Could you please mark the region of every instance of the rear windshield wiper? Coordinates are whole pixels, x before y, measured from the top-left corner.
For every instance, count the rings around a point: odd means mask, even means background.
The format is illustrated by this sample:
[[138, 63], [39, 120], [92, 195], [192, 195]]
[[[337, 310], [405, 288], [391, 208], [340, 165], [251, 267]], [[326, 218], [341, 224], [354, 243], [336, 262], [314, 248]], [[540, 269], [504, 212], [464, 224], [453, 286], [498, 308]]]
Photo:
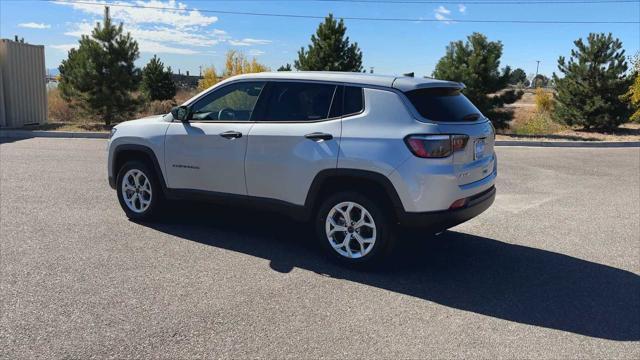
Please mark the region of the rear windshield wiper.
[[471, 113], [466, 115], [461, 119], [464, 121], [471, 121], [479, 119], [481, 115], [478, 113]]

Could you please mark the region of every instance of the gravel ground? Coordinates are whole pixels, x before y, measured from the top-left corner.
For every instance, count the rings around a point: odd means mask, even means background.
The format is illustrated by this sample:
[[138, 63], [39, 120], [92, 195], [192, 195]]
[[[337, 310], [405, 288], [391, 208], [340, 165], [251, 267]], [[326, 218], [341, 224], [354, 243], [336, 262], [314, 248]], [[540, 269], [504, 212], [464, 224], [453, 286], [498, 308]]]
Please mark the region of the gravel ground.
[[400, 234], [398, 250], [382, 269], [371, 272], [357, 272], [333, 265], [323, 259], [304, 226], [273, 215], [186, 203], [173, 205], [174, 214], [161, 223], [139, 224], [126, 220], [106, 179], [105, 140], [59, 139], [14, 140], [5, 140], [0, 147], [0, 358], [134, 358], [254, 357], [273, 358], [640, 358], [640, 149], [498, 148], [500, 167], [497, 198], [493, 207], [477, 218], [434, 238], [416, 231]]

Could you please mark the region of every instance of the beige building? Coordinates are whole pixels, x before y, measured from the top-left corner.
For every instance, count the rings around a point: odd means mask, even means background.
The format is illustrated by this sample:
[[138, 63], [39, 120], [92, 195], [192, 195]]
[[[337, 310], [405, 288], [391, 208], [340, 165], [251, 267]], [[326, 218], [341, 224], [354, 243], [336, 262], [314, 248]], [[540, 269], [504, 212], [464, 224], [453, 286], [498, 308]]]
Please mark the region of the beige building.
[[27, 44], [6, 39], [0, 39], [0, 127], [19, 127], [30, 124], [42, 124], [47, 122], [47, 102], [44, 46]]

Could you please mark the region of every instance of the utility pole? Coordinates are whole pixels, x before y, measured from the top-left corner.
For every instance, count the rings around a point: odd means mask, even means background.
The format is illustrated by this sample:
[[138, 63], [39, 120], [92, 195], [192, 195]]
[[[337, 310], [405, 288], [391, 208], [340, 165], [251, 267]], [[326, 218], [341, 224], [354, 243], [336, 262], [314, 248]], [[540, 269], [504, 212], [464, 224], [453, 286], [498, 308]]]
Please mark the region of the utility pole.
[[541, 61], [540, 60], [536, 60], [537, 64], [536, 69], [536, 73], [533, 80], [534, 86], [532, 87], [537, 87], [536, 79], [537, 79], [539, 69], [539, 65]]
[[200, 64], [199, 69], [199, 77], [202, 78], [202, 67]]

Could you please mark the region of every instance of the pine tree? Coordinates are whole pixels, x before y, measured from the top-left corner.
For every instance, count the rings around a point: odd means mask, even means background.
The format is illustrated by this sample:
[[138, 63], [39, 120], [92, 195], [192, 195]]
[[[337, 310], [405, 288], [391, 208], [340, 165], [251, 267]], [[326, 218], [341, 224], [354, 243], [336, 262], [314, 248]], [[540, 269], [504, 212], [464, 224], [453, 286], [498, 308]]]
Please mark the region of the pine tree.
[[433, 76], [439, 79], [461, 82], [467, 87], [462, 91], [476, 106], [486, 116], [490, 118], [496, 128], [503, 128], [508, 127], [508, 121], [513, 117], [513, 112], [503, 109], [503, 105], [515, 102], [523, 95], [523, 91], [506, 90], [511, 76], [510, 67], [499, 69], [503, 46], [501, 42], [490, 42], [484, 34], [474, 33], [467, 38], [468, 42], [459, 41], [451, 42], [447, 47], [445, 56], [440, 59], [436, 66]]
[[91, 36], [83, 35], [79, 41], [79, 47], [69, 51], [67, 60], [63, 60], [59, 68], [61, 77], [60, 89], [65, 100], [81, 107], [87, 114], [101, 118], [108, 127], [112, 121], [122, 119], [133, 112], [137, 106], [137, 101], [131, 96], [131, 92], [137, 89], [140, 79], [139, 70], [135, 68], [134, 62], [139, 56], [138, 43], [130, 37], [129, 33], [124, 34], [122, 22], [119, 26], [113, 25], [109, 13], [109, 8], [105, 7], [103, 24], [98, 23], [92, 32]]
[[331, 13], [319, 26], [315, 34], [311, 36], [311, 43], [306, 50], [302, 47], [298, 52], [298, 59], [294, 63], [295, 69], [306, 71], [331, 71], [362, 72], [362, 52], [359, 48], [357, 43], [350, 44], [349, 37], [345, 37], [346, 31], [346, 27], [342, 19], [336, 21]]
[[162, 100], [168, 100], [173, 98], [176, 93], [176, 87], [172, 79], [172, 74], [170, 66], [165, 70], [164, 64], [155, 55], [142, 70], [142, 77], [141, 90], [149, 101]]
[[290, 64], [288, 62], [286, 65], [280, 66], [277, 70], [278, 72], [285, 71], [292, 71], [292, 68]]
[[516, 68], [516, 69], [512, 71], [510, 76], [509, 83], [510, 84], [512, 85], [523, 84], [527, 81], [527, 76], [524, 70], [520, 68]]
[[587, 128], [594, 128], [600, 130], [611, 130], [628, 120], [631, 113], [629, 106], [621, 99], [631, 84], [632, 78], [627, 72], [628, 67], [621, 41], [613, 38], [612, 34], [600, 34], [590, 33], [586, 43], [581, 39], [576, 40], [568, 61], [562, 55], [558, 60], [558, 70], [565, 75], [561, 78], [554, 73], [553, 77], [557, 91], [555, 98], [557, 103], [555, 114], [558, 119], [570, 125], [579, 125]]

